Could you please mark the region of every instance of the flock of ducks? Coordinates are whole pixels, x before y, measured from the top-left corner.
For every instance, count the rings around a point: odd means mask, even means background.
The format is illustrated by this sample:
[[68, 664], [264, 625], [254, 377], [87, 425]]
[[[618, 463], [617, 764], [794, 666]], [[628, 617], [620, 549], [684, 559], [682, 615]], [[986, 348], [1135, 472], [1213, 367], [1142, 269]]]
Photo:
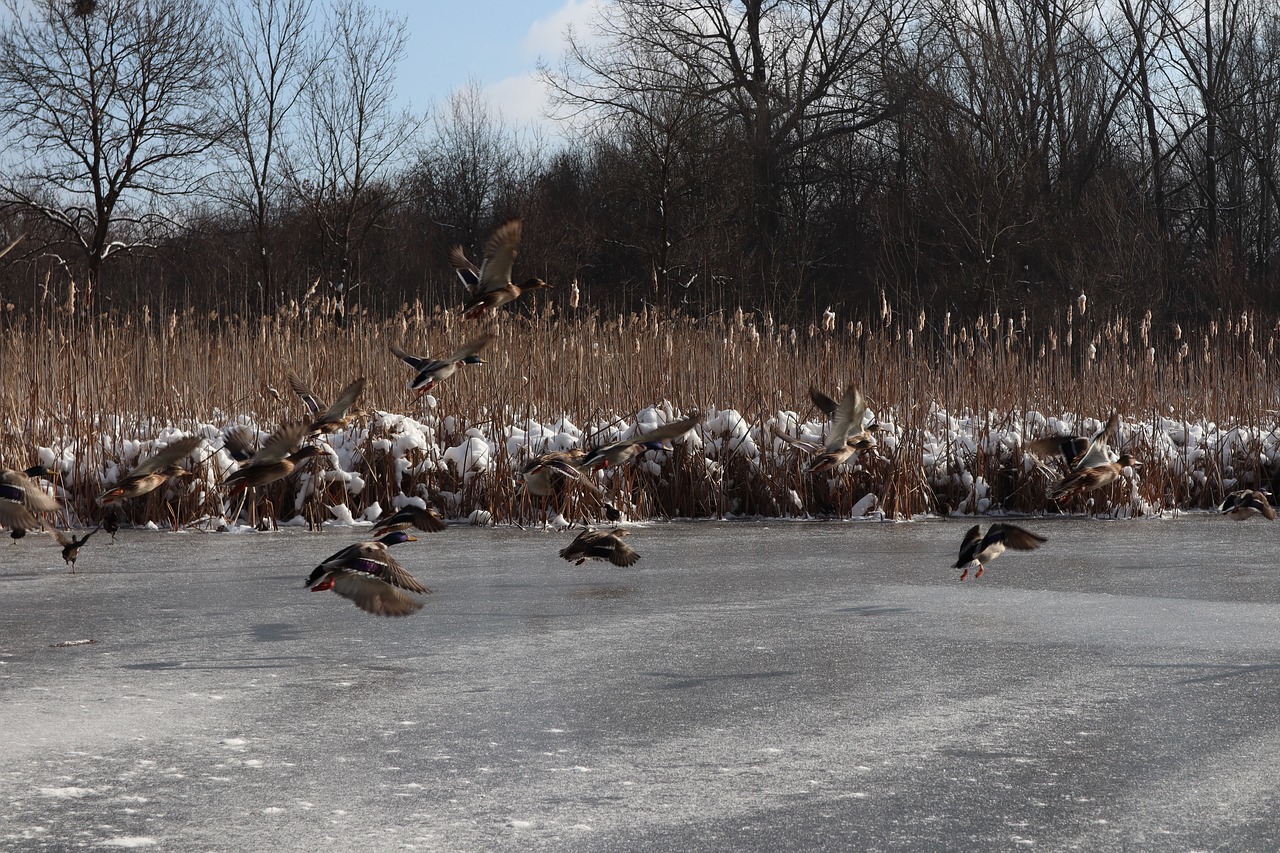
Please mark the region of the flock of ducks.
[[[1044, 458], [1060, 457], [1065, 464], [1065, 472], [1052, 483], [1047, 492], [1050, 499], [1061, 500], [1110, 486], [1122, 476], [1125, 468], [1139, 469], [1143, 464], [1127, 453], [1120, 453], [1114, 460], [1110, 445], [1118, 435], [1119, 415], [1113, 412], [1104, 427], [1091, 438], [1074, 435], [1052, 435], [1030, 442], [1026, 447], [1031, 454]], [[986, 564], [1008, 550], [1035, 550], [1047, 539], [1010, 523], [993, 523], [983, 535], [978, 524], [968, 530], [961, 544], [959, 559], [953, 568], [964, 569], [959, 580], [964, 580], [973, 566], [977, 566], [974, 578], [982, 576]], [[1218, 509], [1220, 513], [1233, 520], [1244, 521], [1257, 515], [1273, 521], [1277, 516], [1266, 492], [1259, 490], [1243, 489], [1228, 494]]]
[[[393, 546], [418, 540], [409, 529], [436, 534], [447, 527], [435, 510], [411, 505], [385, 515], [374, 524], [374, 539], [351, 544], [324, 560], [307, 578], [304, 586], [314, 591], [331, 590], [372, 615], [405, 616], [419, 611], [430, 590], [389, 553]], [[314, 439], [346, 428], [366, 383], [363, 377], [353, 381], [328, 405], [303, 380], [291, 372], [288, 384], [306, 408], [307, 419], [282, 425], [262, 443], [248, 427], [236, 427], [223, 434], [223, 448], [239, 466], [221, 483], [229, 499], [241, 498], [230, 518], [239, 518], [252, 492], [290, 475], [308, 459], [323, 452]], [[541, 454], [524, 467], [524, 488], [533, 496], [557, 502], [571, 483], [580, 484], [602, 496], [590, 474], [605, 468], [622, 466], [694, 428], [703, 419], [697, 414], [646, 433], [589, 448]], [[521, 220], [512, 219], [499, 226], [487, 241], [481, 266], [471, 263], [460, 246], [453, 247], [448, 258], [468, 292], [460, 313], [476, 320], [530, 291], [550, 286], [539, 278], [515, 285], [510, 277], [521, 236]], [[111, 508], [99, 525], [78, 538], [67, 531], [49, 530], [74, 574], [80, 549], [100, 530], [106, 530], [114, 540], [119, 527], [118, 505], [150, 495], [172, 479], [192, 475], [183, 463], [196, 452], [203, 439], [194, 436], [177, 439], [130, 470], [97, 497], [99, 505]], [[15, 541], [41, 527], [40, 514], [58, 512], [62, 505], [37, 482], [50, 471], [39, 464], [23, 471], [0, 469], [0, 523]], [[440, 359], [413, 355], [392, 344], [391, 353], [414, 370], [407, 386], [422, 395], [466, 365], [484, 364], [480, 354], [497, 336], [490, 332], [476, 336], [455, 353]], [[579, 566], [587, 560], [600, 560], [624, 567], [634, 566], [641, 555], [622, 540], [628, 530], [585, 528], [559, 555]], [[616, 522], [621, 513], [605, 503], [605, 516]]]
[[[447, 526], [432, 508], [407, 506], [376, 521], [373, 540], [354, 543], [331, 555], [313, 570], [304, 583], [312, 591], [332, 590], [371, 615], [408, 616], [424, 607], [420, 597], [432, 592], [390, 554], [391, 547], [418, 539], [407, 531], [438, 533]], [[323, 452], [313, 439], [345, 428], [366, 381], [356, 378], [327, 406], [303, 380], [291, 373], [288, 382], [307, 410], [307, 419], [283, 425], [257, 447], [257, 434], [242, 426], [224, 434], [224, 448], [239, 465], [223, 482], [229, 498], [242, 497], [232, 517], [238, 519], [251, 492], [288, 476], [309, 458]], [[520, 472], [526, 493], [560, 507], [568, 489], [579, 486], [599, 497], [607, 520], [617, 522], [622, 515], [605, 500], [594, 474], [600, 470], [625, 466], [650, 449], [659, 449], [698, 426], [703, 416], [695, 414], [645, 433], [593, 447], [546, 452], [531, 459]], [[1120, 423], [1115, 413], [1093, 437], [1053, 435], [1031, 442], [1026, 449], [1040, 458], [1060, 457], [1065, 468], [1047, 492], [1056, 501], [1104, 488], [1141, 462], [1110, 450]], [[515, 285], [510, 277], [521, 236], [521, 220], [512, 219], [499, 226], [486, 243], [482, 264], [477, 268], [456, 245], [448, 258], [469, 293], [461, 312], [473, 320], [548, 284], [537, 278]], [[850, 384], [838, 401], [811, 387], [811, 402], [831, 419], [825, 445], [778, 434], [795, 448], [813, 455], [806, 469], [811, 475], [831, 471], [876, 446], [877, 424], [864, 425], [867, 403], [859, 390]], [[60, 503], [34, 481], [50, 473], [41, 465], [21, 471], [0, 469], [0, 523], [15, 541], [41, 526], [39, 514], [59, 511]], [[199, 436], [178, 439], [129, 471], [97, 498], [101, 506], [112, 506], [151, 494], [171, 479], [191, 474], [182, 464], [201, 444]], [[1013, 524], [993, 523], [983, 535], [979, 524], [966, 532], [955, 567], [980, 578], [989, 562], [1008, 549], [1033, 550], [1048, 540]], [[484, 364], [480, 354], [496, 337], [485, 332], [444, 359], [413, 355], [392, 344], [391, 353], [414, 370], [407, 387], [424, 394], [466, 365]], [[558, 556], [577, 565], [593, 559], [621, 567], [635, 566], [641, 555], [624, 541], [628, 530], [586, 527]], [[1219, 509], [1229, 518], [1242, 521], [1259, 514], [1272, 521], [1276, 513], [1264, 491], [1242, 490], [1229, 495]], [[120, 521], [114, 509], [93, 529], [78, 538], [61, 530], [50, 531], [73, 573], [81, 547], [101, 529], [115, 537]]]

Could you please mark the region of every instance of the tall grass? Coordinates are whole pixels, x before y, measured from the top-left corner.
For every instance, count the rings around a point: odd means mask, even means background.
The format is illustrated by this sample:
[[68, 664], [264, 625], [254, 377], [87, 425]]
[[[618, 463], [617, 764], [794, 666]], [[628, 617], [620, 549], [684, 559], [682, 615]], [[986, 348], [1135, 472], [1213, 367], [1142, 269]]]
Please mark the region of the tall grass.
[[[1010, 432], [1029, 437], [1048, 431], [1032, 413], [1104, 419], [1114, 409], [1126, 418], [1128, 450], [1148, 463], [1136, 485], [1117, 487], [1091, 504], [1065, 508], [1100, 510], [1139, 498], [1149, 510], [1212, 506], [1234, 484], [1267, 485], [1277, 420], [1276, 325], [1247, 314], [1200, 329], [1151, 329], [1150, 321], [1084, 316], [1073, 305], [1047, 323], [993, 313], [963, 326], [947, 317], [897, 316], [885, 304], [879, 315], [835, 323], [829, 315], [795, 327], [743, 312], [696, 317], [652, 312], [613, 317], [545, 311], [504, 314], [491, 323], [499, 336], [484, 354], [487, 365], [464, 368], [437, 388], [434, 412], [405, 387], [411, 371], [387, 352], [388, 344], [440, 357], [475, 335], [478, 325], [440, 310], [409, 304], [390, 320], [356, 313], [337, 323], [324, 305], [257, 318], [193, 313], [89, 318], [52, 311], [38, 316], [5, 317], [0, 349], [0, 463], [25, 468], [42, 445], [75, 456], [77, 476], [67, 478], [69, 510], [86, 523], [101, 516], [94, 498], [127, 439], [151, 438], [165, 425], [223, 424], [241, 414], [266, 428], [304, 416], [284, 377], [292, 369], [330, 397], [357, 375], [369, 378], [360, 407], [439, 419], [435, 439], [443, 451], [477, 428], [496, 446], [494, 465], [479, 476], [444, 469], [399, 476], [375, 429], [362, 434], [360, 492], [352, 495], [330, 482], [302, 504], [308, 521], [324, 520], [327, 504], [346, 501], [355, 512], [402, 494], [420, 494], [454, 516], [483, 505], [503, 522], [536, 519], [547, 509], [517, 488], [520, 459], [505, 453], [504, 428], [568, 418], [590, 433], [665, 400], [683, 412], [732, 409], [741, 413], [763, 453], [755, 458], [726, 446], [698, 452], [680, 444], [659, 475], [634, 467], [603, 483], [635, 516], [845, 515], [868, 493], [895, 518], [936, 510], [978, 509], [973, 479], [986, 484], [990, 509], [1044, 511], [1049, 476], [999, 439]], [[771, 433], [781, 410], [820, 420], [806, 397], [810, 383], [836, 396], [850, 382], [862, 389], [878, 419], [891, 426], [887, 442], [831, 481], [806, 474], [804, 455], [776, 446]], [[209, 491], [177, 488], [137, 502], [130, 517], [179, 524], [220, 510]], [[1242, 428], [1228, 458], [1207, 438], [1169, 453], [1169, 433], [1204, 423]], [[271, 503], [283, 517], [294, 513], [296, 484], [275, 485]], [[967, 442], [939, 427], [939, 411], [966, 419]], [[595, 512], [599, 500], [583, 492], [572, 511]], [[940, 434], [944, 443], [925, 470], [926, 443]]]

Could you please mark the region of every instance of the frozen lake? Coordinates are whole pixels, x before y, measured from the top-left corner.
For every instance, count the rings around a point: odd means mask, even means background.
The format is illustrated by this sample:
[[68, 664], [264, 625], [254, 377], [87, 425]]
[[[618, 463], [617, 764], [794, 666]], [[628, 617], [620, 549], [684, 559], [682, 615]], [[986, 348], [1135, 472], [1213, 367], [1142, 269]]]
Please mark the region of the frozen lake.
[[318, 561], [368, 530], [228, 535], [123, 531], [113, 547], [98, 533], [71, 576], [48, 538], [0, 543], [0, 850], [150, 847], [166, 850], [719, 850], [1259, 850], [1280, 848], [1280, 588], [1275, 525], [1204, 517], [1142, 521], [1026, 520], [1051, 541], [1038, 552], [1005, 554], [975, 583], [951, 568], [968, 521], [910, 523], [707, 523], [643, 526], [629, 540], [644, 556], [633, 570], [592, 563], [576, 568], [556, 558], [573, 533], [455, 528], [393, 551], [435, 593], [419, 615], [399, 620], [373, 618], [332, 593], [309, 594], [301, 581]]

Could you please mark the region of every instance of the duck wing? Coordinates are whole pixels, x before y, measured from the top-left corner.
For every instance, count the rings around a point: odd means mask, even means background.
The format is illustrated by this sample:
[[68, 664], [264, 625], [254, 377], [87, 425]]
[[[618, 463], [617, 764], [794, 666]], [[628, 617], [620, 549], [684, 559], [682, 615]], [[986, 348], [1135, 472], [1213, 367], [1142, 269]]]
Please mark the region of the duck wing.
[[704, 418], [703, 414], [695, 412], [694, 414], [682, 419], [660, 427], [647, 433], [641, 434], [622, 441], [616, 442], [614, 446], [623, 446], [632, 444], [664, 441], [678, 437], [695, 428]]
[[180, 460], [189, 455], [200, 445], [202, 439], [197, 436], [187, 436], [171, 443], [162, 450], [140, 464], [130, 472], [129, 477], [139, 477], [160, 471], [174, 465]]
[[774, 429], [775, 435], [787, 443], [811, 453], [816, 453], [824, 449], [822, 446], [807, 440], [793, 437], [778, 429], [775, 424]]
[[8, 499], [0, 499], [0, 524], [11, 529], [33, 529], [38, 527], [39, 523], [30, 510], [22, 504]]
[[811, 385], [809, 389], [810, 399], [817, 408], [829, 417], [834, 415], [839, 405], [835, 400]]
[[334, 592], [352, 601], [361, 609], [371, 614], [383, 616], [406, 616], [416, 612], [423, 607], [423, 603], [411, 597], [385, 581], [362, 571], [341, 569], [331, 572], [332, 588]]
[[434, 362], [434, 360], [426, 357], [412, 355], [399, 348], [394, 344], [389, 344], [389, 350], [398, 358], [410, 365], [416, 370], [421, 370]]
[[[6, 486], [11, 488], [0, 489], [0, 498], [19, 504], [32, 512], [53, 512], [61, 508], [57, 499], [47, 493], [34, 481], [22, 471], [4, 471], [0, 476], [0, 486]], [[36, 526], [33, 519], [31, 526]]]
[[426, 594], [432, 592], [391, 556], [386, 546], [379, 542], [367, 542], [354, 545], [356, 555], [346, 561], [344, 567], [369, 573], [394, 586], [414, 592]]
[[291, 371], [288, 375], [288, 382], [294, 393], [300, 397], [311, 417], [315, 417], [325, 408], [322, 402], [314, 393], [308, 384]]
[[980, 547], [982, 539], [980, 525], [974, 525], [965, 535], [962, 541], [959, 554], [959, 559], [953, 568], [960, 568], [972, 562]]
[[245, 462], [251, 459], [256, 451], [254, 446], [257, 441], [257, 433], [245, 426], [241, 425], [229, 429], [223, 436], [223, 447], [236, 462]]
[[274, 432], [252, 458], [248, 464], [256, 466], [276, 463], [288, 456], [296, 449], [308, 432], [308, 426], [300, 421], [282, 426]]
[[831, 430], [826, 447], [827, 451], [837, 451], [844, 448], [851, 430], [856, 428], [860, 433], [865, 415], [866, 406], [863, 396], [854, 386], [850, 385], [846, 389], [833, 417]]
[[449, 249], [448, 260], [459, 277], [470, 296], [475, 295], [480, 281], [480, 270], [466, 256], [462, 246], [456, 244]]
[[599, 543], [593, 547], [591, 556], [600, 556], [614, 565], [622, 567], [629, 567], [633, 565], [639, 560], [640, 556], [638, 552], [623, 541], [618, 536], [610, 534]]
[[468, 342], [460, 349], [447, 359], [447, 363], [455, 363], [474, 356], [483, 350], [497, 336], [492, 333], [487, 333]]
[[360, 377], [353, 381], [341, 392], [336, 400], [319, 419], [326, 421], [336, 421], [342, 419], [353, 405], [361, 394], [366, 381], [364, 377]]
[[1034, 550], [1047, 541], [1047, 539], [1015, 525], [1004, 523], [995, 523], [989, 529], [985, 541], [989, 542], [1000, 541], [1008, 548], [1019, 550]]
[[477, 295], [491, 292], [505, 288], [511, 284], [511, 271], [521, 238], [522, 222], [518, 217], [505, 222], [496, 228], [486, 243], [484, 259], [478, 274]]

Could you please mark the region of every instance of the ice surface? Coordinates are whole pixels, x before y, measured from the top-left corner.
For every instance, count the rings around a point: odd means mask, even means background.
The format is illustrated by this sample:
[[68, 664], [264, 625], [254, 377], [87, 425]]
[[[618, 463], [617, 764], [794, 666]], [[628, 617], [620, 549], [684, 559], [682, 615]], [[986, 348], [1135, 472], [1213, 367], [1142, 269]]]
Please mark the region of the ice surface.
[[1199, 515], [1175, 520], [1021, 522], [1050, 540], [1037, 552], [1004, 554], [975, 583], [950, 568], [969, 522], [642, 524], [628, 539], [644, 556], [636, 568], [567, 564], [556, 555], [577, 533], [458, 526], [395, 548], [397, 559], [435, 591], [420, 614], [400, 620], [371, 618], [337, 596], [306, 592], [301, 581], [316, 563], [366, 532], [347, 529], [232, 535], [122, 531], [117, 545], [86, 546], [74, 577], [47, 540], [0, 547], [0, 720], [0, 850], [45, 851], [131, 845], [184, 850], [684, 850], [1011, 849], [1022, 840], [1042, 849], [1278, 849], [1273, 757], [1280, 749], [1280, 576], [1271, 557], [1276, 526]]

